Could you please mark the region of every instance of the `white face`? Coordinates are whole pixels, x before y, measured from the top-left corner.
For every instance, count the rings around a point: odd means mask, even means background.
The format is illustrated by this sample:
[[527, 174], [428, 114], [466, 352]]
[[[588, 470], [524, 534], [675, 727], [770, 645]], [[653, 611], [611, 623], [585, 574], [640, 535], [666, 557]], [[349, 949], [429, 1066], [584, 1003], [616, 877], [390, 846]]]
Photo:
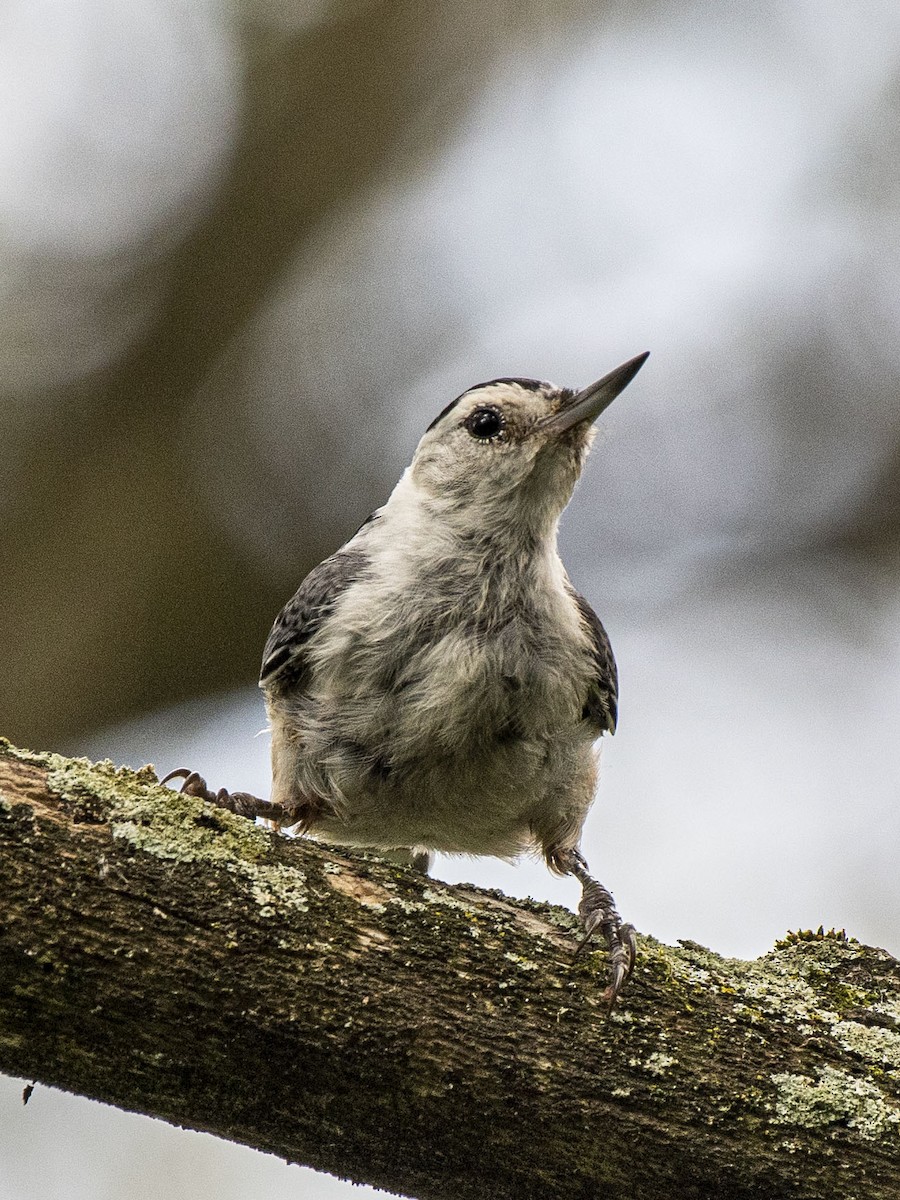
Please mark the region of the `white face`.
[[415, 485], [453, 508], [469, 506], [495, 520], [505, 516], [519, 523], [544, 525], [554, 523], [568, 502], [594, 435], [591, 419], [580, 421], [561, 432], [546, 426], [546, 420], [570, 403], [575, 393], [542, 381], [502, 379], [479, 385], [462, 394], [440, 414], [422, 437], [410, 468]]

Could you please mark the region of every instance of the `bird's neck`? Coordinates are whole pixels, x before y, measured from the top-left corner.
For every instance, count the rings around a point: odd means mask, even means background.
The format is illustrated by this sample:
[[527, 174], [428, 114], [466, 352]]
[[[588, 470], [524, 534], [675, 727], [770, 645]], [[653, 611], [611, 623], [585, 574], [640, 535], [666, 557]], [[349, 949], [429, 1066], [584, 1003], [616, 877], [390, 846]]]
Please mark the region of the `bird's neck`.
[[476, 509], [424, 493], [406, 480], [402, 480], [381, 512], [379, 536], [399, 578], [416, 578], [423, 590], [447, 588], [477, 597], [494, 591], [507, 595], [557, 577], [563, 571], [557, 551], [557, 519], [541, 522], [524, 520], [524, 514], [504, 509], [501, 505], [486, 505]]
[[383, 511], [393, 522], [398, 530], [421, 531], [435, 544], [445, 544], [456, 553], [485, 553], [504, 558], [539, 553], [544, 549], [555, 551], [560, 510], [550, 503], [547, 496], [521, 489], [505, 491], [485, 481], [485, 487], [466, 495], [453, 492], [431, 492], [417, 485], [408, 471], [396, 487]]

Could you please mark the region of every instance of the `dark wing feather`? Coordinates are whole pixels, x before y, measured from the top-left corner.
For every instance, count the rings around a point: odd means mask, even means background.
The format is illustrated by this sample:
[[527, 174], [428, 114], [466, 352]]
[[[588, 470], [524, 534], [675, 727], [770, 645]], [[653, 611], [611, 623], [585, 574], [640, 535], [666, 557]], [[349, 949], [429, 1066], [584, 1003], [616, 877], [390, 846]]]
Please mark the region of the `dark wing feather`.
[[594, 672], [584, 707], [584, 718], [589, 720], [602, 732], [615, 733], [617, 718], [618, 680], [615, 661], [609, 639], [601, 622], [587, 601], [569, 585], [570, 594], [575, 601], [584, 626], [591, 640]]
[[278, 615], [266, 642], [259, 683], [263, 687], [292, 688], [302, 685], [302, 680], [308, 669], [306, 647], [344, 591], [361, 576], [368, 562], [367, 556], [359, 549], [343, 549], [316, 566], [304, 579], [297, 591]]

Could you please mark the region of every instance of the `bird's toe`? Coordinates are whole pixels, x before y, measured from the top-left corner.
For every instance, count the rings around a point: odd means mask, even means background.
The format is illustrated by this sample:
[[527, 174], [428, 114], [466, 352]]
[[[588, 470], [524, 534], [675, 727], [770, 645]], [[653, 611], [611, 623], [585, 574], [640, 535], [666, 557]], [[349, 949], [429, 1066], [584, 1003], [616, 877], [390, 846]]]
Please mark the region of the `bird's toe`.
[[632, 974], [636, 957], [636, 936], [634, 926], [628, 923], [623, 923], [616, 909], [611, 893], [596, 880], [582, 877], [583, 893], [578, 912], [586, 933], [575, 951], [576, 957], [590, 944], [596, 934], [600, 934], [606, 943], [611, 974], [610, 982], [604, 994], [607, 1007], [611, 1011]]
[[209, 789], [205, 780], [198, 772], [185, 768], [178, 768], [168, 773], [160, 782], [165, 786], [170, 780], [179, 779], [183, 781], [178, 791], [183, 794], [192, 796], [216, 803], [216, 795]]

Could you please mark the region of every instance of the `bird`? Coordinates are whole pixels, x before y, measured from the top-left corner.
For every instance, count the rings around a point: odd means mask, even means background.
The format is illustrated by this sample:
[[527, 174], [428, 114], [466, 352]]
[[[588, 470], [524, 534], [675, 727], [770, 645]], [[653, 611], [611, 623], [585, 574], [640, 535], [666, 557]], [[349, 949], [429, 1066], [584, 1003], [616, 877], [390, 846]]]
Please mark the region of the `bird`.
[[600, 932], [609, 958], [608, 1009], [612, 1008], [635, 967], [636, 937], [633, 926], [622, 922], [610, 892], [591, 875], [579, 843], [597, 783], [599, 737], [616, 729], [619, 680], [605, 627], [567, 576], [557, 548], [557, 526], [577, 483], [595, 435], [595, 420], [641, 369], [650, 352], [636, 356], [581, 391], [529, 378], [503, 377], [469, 387], [430, 423], [393, 492], [342, 547], [311, 570], [279, 614], [265, 644], [260, 678], [271, 732], [272, 792], [268, 801], [240, 792], [212, 791], [198, 773], [179, 768], [162, 780], [182, 779], [181, 790], [252, 818], [263, 817], [330, 842], [372, 850], [427, 872], [434, 852], [515, 859], [527, 852], [541, 854], [552, 873], [575, 876], [582, 886], [580, 951]]

